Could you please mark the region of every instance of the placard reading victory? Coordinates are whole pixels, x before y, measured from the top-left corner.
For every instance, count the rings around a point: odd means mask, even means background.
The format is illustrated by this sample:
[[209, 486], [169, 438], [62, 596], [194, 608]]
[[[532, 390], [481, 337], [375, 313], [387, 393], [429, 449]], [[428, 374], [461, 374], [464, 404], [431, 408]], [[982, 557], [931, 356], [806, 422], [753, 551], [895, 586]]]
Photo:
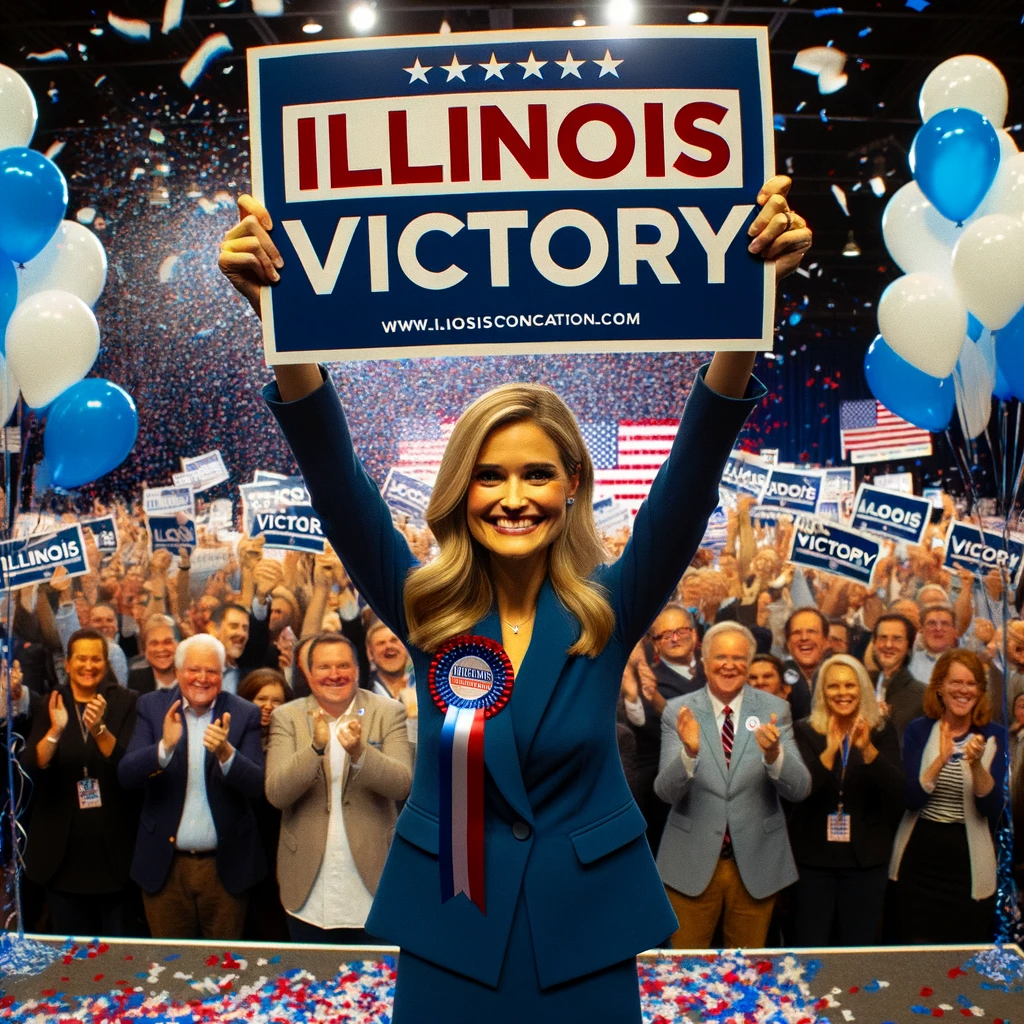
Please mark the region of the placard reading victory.
[[766, 29], [710, 27], [556, 29], [357, 39], [248, 50], [253, 188], [274, 219], [274, 240], [285, 262], [280, 283], [262, 292], [267, 362], [545, 351], [771, 349], [774, 271], [747, 249], [758, 189], [775, 172]]

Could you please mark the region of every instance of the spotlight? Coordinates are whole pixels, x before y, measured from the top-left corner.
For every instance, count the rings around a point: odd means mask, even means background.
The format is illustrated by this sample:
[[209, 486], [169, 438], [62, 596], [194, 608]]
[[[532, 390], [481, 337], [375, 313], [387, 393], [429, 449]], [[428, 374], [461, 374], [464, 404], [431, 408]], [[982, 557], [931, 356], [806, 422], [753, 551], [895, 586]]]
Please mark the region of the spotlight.
[[696, 24], [702, 24], [708, 22], [709, 16], [704, 10], [696, 10], [690, 12], [687, 16], [688, 22]]
[[607, 11], [607, 16], [610, 24], [630, 24], [635, 20], [636, 10], [636, 6], [633, 0], [609, 0]]
[[375, 10], [369, 3], [361, 2], [352, 7], [349, 14], [349, 21], [352, 28], [359, 32], [368, 32], [373, 28], [377, 20], [377, 15]]
[[854, 232], [851, 229], [848, 233], [848, 238], [842, 250], [842, 256], [848, 258], [856, 258], [861, 256], [862, 252], [854, 236]]
[[310, 35], [314, 35], [320, 33], [324, 27], [314, 18], [310, 18], [303, 24], [302, 29], [303, 33]]
[[581, 13], [577, 14], [574, 18], [572, 22], [573, 27], [585, 27], [587, 23], [585, 16]]

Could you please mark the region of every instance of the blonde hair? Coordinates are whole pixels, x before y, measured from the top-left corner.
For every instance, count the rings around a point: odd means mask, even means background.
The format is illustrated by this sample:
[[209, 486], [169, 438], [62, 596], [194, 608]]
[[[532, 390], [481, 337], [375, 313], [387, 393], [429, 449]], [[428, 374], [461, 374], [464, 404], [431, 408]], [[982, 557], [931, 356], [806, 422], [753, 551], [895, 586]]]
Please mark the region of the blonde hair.
[[574, 504], [567, 511], [564, 527], [550, 547], [548, 573], [557, 597], [580, 624], [581, 633], [567, 653], [596, 657], [607, 643], [614, 625], [614, 615], [603, 588], [588, 578], [607, 557], [593, 521], [592, 502], [594, 471], [580, 429], [568, 407], [554, 391], [539, 384], [508, 384], [485, 393], [468, 407], [455, 426], [443, 457], [426, 514], [427, 522], [441, 550], [434, 562], [411, 569], [403, 593], [411, 643], [430, 653], [451, 637], [467, 631], [489, 612], [495, 599], [485, 549], [472, 537], [467, 523], [466, 498], [479, 452], [490, 432], [509, 423], [525, 421], [536, 423], [554, 442], [567, 475], [580, 474]]
[[812, 697], [812, 704], [809, 720], [810, 726], [821, 735], [828, 735], [830, 713], [825, 697], [825, 686], [830, 668], [841, 664], [851, 669], [856, 675], [859, 685], [859, 705], [858, 712], [866, 721], [871, 730], [877, 728], [881, 720], [881, 716], [871, 681], [864, 666], [853, 656], [845, 654], [836, 654], [829, 658], [821, 665]]

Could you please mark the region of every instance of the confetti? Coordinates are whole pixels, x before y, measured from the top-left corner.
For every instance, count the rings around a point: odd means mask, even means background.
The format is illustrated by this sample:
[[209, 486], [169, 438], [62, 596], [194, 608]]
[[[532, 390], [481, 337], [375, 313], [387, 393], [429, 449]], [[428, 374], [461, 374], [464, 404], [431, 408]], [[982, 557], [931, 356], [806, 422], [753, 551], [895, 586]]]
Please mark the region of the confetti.
[[68, 54], [62, 49], [55, 48], [48, 51], [42, 52], [31, 52], [26, 55], [26, 59], [42, 62], [61, 62], [69, 60]]
[[930, 4], [929, 0], [906, 0], [905, 6], [919, 12], [924, 11]]
[[786, 119], [784, 115], [776, 113], [774, 116], [774, 130], [779, 131], [786, 131]]
[[817, 76], [819, 93], [827, 96], [842, 89], [847, 84], [848, 78], [844, 71], [847, 56], [843, 51], [831, 46], [818, 46], [804, 49], [798, 52], [792, 65], [796, 70]]
[[94, 87], [99, 87], [107, 79], [107, 75], [105, 74], [100, 76], [96, 79], [94, 83]]
[[859, 30], [858, 35], [860, 38], [864, 38], [872, 32], [872, 28], [870, 26]]
[[817, 18], [836, 15], [842, 15], [844, 12], [842, 7], [828, 7], [826, 8], [819, 8], [814, 11], [814, 17]]
[[831, 188], [832, 193], [846, 216], [850, 216], [846, 195], [844, 191], [840, 186], [833, 184]]
[[284, 0], [252, 0], [252, 9], [254, 13], [266, 17], [275, 17], [283, 14]]
[[110, 11], [107, 18], [109, 24], [116, 32], [129, 39], [150, 41], [150, 27], [149, 22], [139, 19], [124, 18]]
[[219, 56], [232, 50], [231, 42], [224, 33], [214, 33], [207, 37], [182, 68], [180, 74], [181, 80], [187, 87], [192, 88], [205, 71], [208, 65]]
[[184, 0], [165, 0], [161, 30], [162, 34], [166, 35], [180, 26], [183, 14], [184, 4]]
[[165, 141], [165, 134], [156, 128], [152, 128], [149, 133], [149, 140], [158, 144], [163, 144]]

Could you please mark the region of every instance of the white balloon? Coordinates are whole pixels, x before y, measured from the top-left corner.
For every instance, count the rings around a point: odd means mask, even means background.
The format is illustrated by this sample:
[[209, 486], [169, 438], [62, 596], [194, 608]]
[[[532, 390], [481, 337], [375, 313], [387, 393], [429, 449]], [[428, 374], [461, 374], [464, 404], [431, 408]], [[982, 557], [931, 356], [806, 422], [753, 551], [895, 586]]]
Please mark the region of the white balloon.
[[877, 310], [879, 331], [894, 351], [920, 370], [938, 378], [946, 378], [955, 366], [966, 335], [967, 312], [952, 282], [924, 273], [912, 273], [891, 282], [882, 294]]
[[86, 227], [74, 221], [63, 220], [44, 249], [19, 271], [19, 296], [23, 298], [41, 291], [58, 290], [75, 294], [90, 306], [94, 306], [101, 294], [106, 280], [107, 260], [104, 248], [97, 236]]
[[954, 223], [941, 215], [924, 195], [916, 182], [911, 181], [900, 188], [887, 203], [882, 218], [883, 237], [887, 248], [894, 261], [906, 273], [924, 272], [943, 278], [950, 278], [953, 248], [962, 232]]
[[1024, 154], [1018, 153], [1001, 160], [996, 176], [978, 211], [982, 216], [999, 213], [1024, 220]]
[[992, 393], [995, 386], [995, 372], [988, 367], [985, 355], [979, 346], [968, 338], [964, 341], [955, 372], [955, 388], [956, 404], [960, 417], [961, 425], [966, 435], [971, 438], [977, 437], [985, 428], [990, 418]]
[[956, 288], [964, 304], [984, 326], [997, 331], [1008, 323], [1024, 303], [1024, 222], [1004, 214], [991, 214], [970, 223], [964, 228], [953, 253], [952, 272]]
[[78, 296], [59, 291], [42, 291], [19, 302], [7, 326], [6, 337], [7, 360], [20, 385], [25, 400], [33, 409], [45, 406], [70, 386], [83, 378], [92, 366], [98, 354], [100, 337], [99, 327], [92, 311]]
[[34, 133], [38, 117], [38, 111], [34, 96], [24, 79], [10, 67], [0, 64], [0, 150], [15, 147], [27, 147]]
[[0, 425], [6, 424], [18, 402], [20, 386], [13, 372], [9, 366], [4, 356], [0, 353], [0, 411], [2, 418]]
[[1019, 152], [1018, 148], [1015, 141], [1009, 132], [1005, 129], [999, 129], [997, 134], [1000, 145], [1000, 161], [1001, 163]]
[[985, 58], [974, 55], [961, 55], [942, 62], [927, 76], [919, 96], [919, 107], [922, 121], [926, 122], [935, 114], [943, 110], [955, 107], [967, 108], [983, 114], [997, 129], [1002, 127], [1007, 112], [1008, 92], [1004, 77], [997, 67]]

